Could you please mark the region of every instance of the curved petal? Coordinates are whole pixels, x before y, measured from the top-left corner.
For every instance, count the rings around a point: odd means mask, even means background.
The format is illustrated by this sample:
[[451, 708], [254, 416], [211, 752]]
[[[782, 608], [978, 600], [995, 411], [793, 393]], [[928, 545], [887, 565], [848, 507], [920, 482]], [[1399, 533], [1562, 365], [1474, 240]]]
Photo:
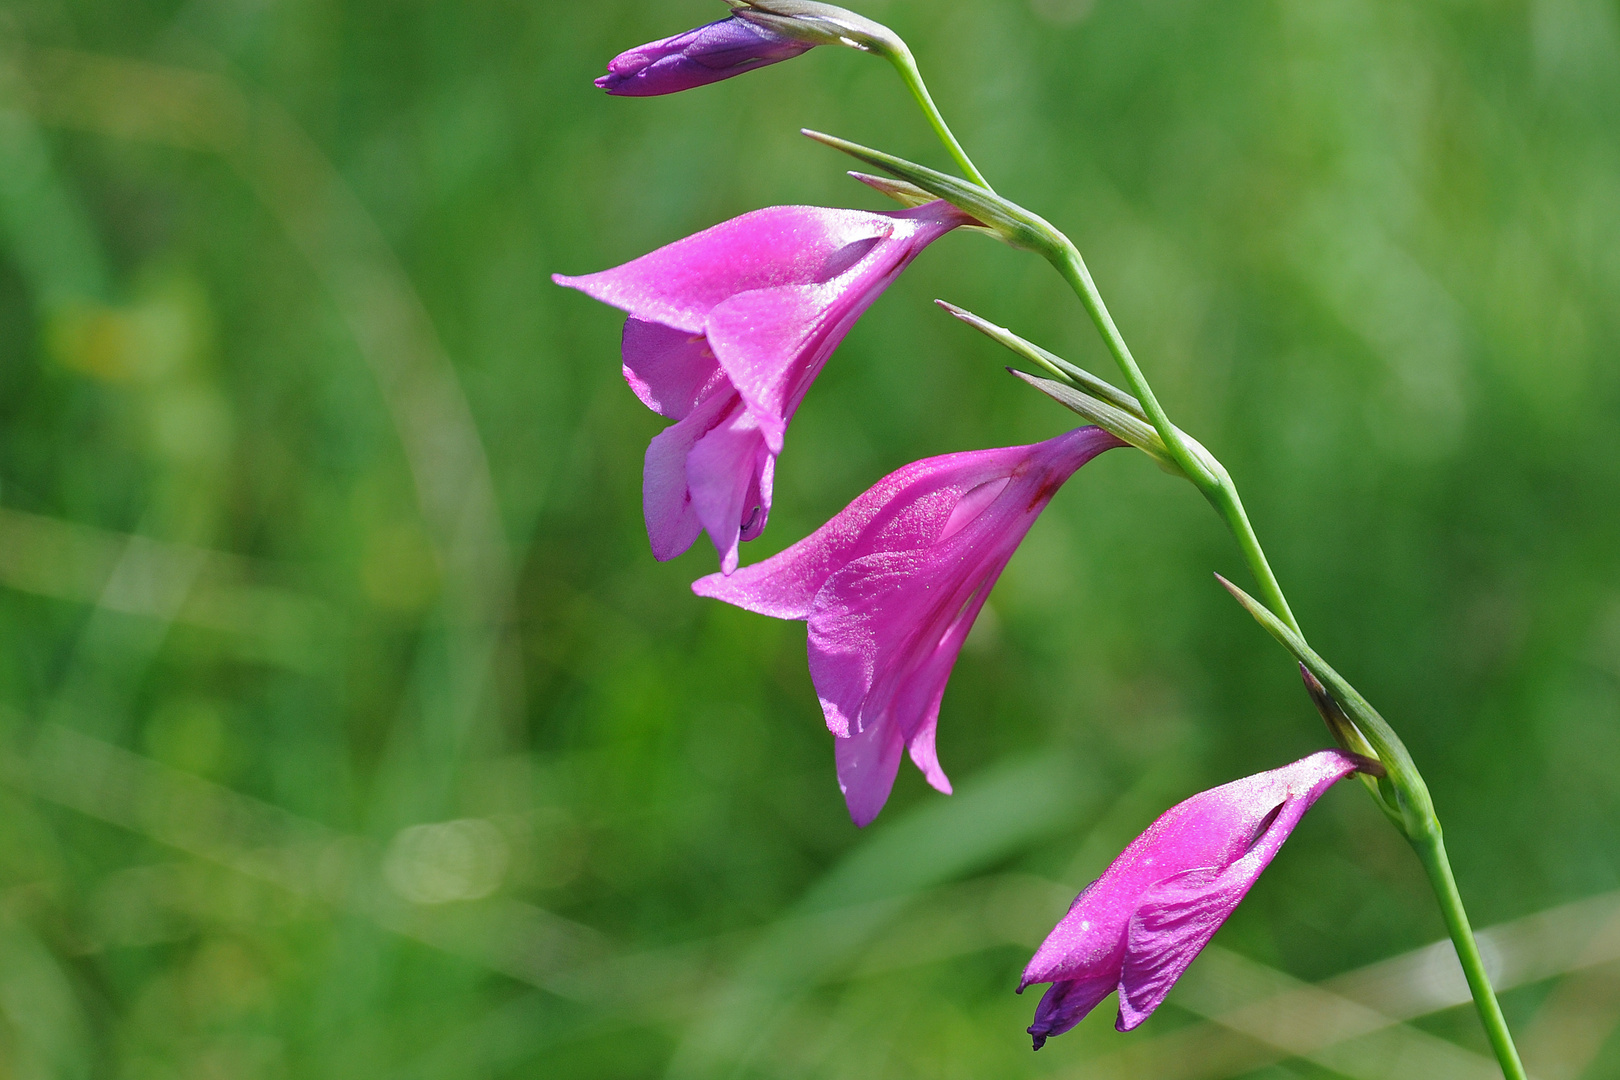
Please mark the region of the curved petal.
[[821, 283], [845, 271], [846, 265], [839, 255], [851, 246], [885, 238], [896, 229], [892, 215], [861, 211], [785, 205], [753, 211], [677, 241], [615, 268], [582, 276], [553, 275], [555, 283], [580, 290], [639, 319], [695, 334], [703, 331], [706, 318], [716, 306], [737, 293], [788, 285]]
[[892, 724], [876, 724], [865, 731], [835, 738], [835, 759], [840, 788], [853, 821], [859, 828], [869, 824], [878, 815], [892, 790], [905, 741], [897, 726]]
[[[834, 574], [816, 596], [809, 618], [808, 650], [810, 672], [830, 729], [838, 735], [854, 734], [891, 720], [886, 702], [867, 702], [884, 655], [887, 640], [912, 628], [918, 597], [905, 587], [927, 569], [926, 554], [917, 551], [881, 552], [857, 560]], [[897, 728], [903, 743], [906, 733], [902, 725]]]
[[645, 456], [643, 495], [645, 520], [651, 547], [656, 559], [666, 562], [685, 552], [703, 529], [690, 492], [688, 480], [688, 459], [694, 448], [730, 410], [741, 411], [735, 393], [713, 394], [684, 418], [652, 439]]
[[626, 320], [622, 338], [623, 373], [632, 390], [648, 408], [673, 420], [683, 420], [701, 402], [726, 382], [704, 336], [633, 318]]
[[686, 460], [686, 479], [692, 506], [720, 556], [722, 573], [729, 574], [737, 568], [739, 543], [746, 528], [751, 536], [757, 535], [769, 510], [769, 483], [760, 482], [769, 453], [752, 417], [734, 394], [726, 394], [730, 410], [692, 448]]
[[837, 342], [830, 331], [837, 329], [840, 340], [848, 325], [839, 328], [832, 324], [842, 316], [851, 324], [860, 312], [841, 312], [837, 293], [831, 285], [797, 285], [743, 292], [714, 307], [707, 320], [704, 331], [718, 361], [756, 418], [773, 452], [781, 453], [785, 431], [801, 389], [815, 379]]
[[955, 453], [911, 463], [880, 480], [814, 533], [767, 560], [742, 568], [728, 577], [713, 575], [694, 582], [693, 591], [766, 615], [790, 619], [807, 619], [816, 595], [831, 575], [855, 559], [880, 551], [917, 550], [932, 544], [940, 535], [965, 493], [1006, 478], [1030, 455], [1030, 446]]
[[[1176, 981], [1245, 896], [1303, 816], [1328, 788], [1357, 769], [1357, 760], [1338, 750], [1323, 750], [1285, 767], [1209, 791], [1203, 813], [1215, 816], [1225, 808], [1239, 806], [1237, 838], [1242, 855], [1226, 865], [1191, 868], [1158, 881], [1141, 896], [1129, 926], [1120, 986], [1119, 1030], [1133, 1029], [1157, 1008]], [[1257, 812], [1260, 821], [1250, 823]]]
[[1225, 870], [1207, 867], [1184, 871], [1156, 884], [1140, 898], [1139, 906], [1129, 923], [1126, 949], [1120, 980], [1120, 1011], [1115, 1028], [1126, 1032], [1140, 1025], [1163, 1002], [1171, 987], [1206, 945], [1256, 881], [1269, 860], [1251, 856], [1243, 858]]
[[1182, 872], [1213, 867], [1218, 871], [1240, 860], [1253, 848], [1266, 844], [1273, 853], [1306, 810], [1327, 787], [1356, 769], [1355, 758], [1332, 750], [1319, 752], [1284, 767], [1249, 776], [1195, 795], [1164, 812], [1113, 861], [1097, 882], [1062, 919], [1032, 957], [1024, 976], [1026, 982], [1046, 982], [1096, 970], [1099, 964], [1110, 963], [1124, 942], [1129, 924], [1144, 895], [1162, 881]]
[[1110, 973], [1087, 979], [1057, 981], [1048, 988], [1037, 1006], [1033, 1023], [1027, 1030], [1032, 1037], [1034, 1049], [1039, 1051], [1049, 1037], [1061, 1034], [1073, 1028], [1117, 987], [1117, 975]]
[[780, 453], [786, 426], [828, 358], [861, 315], [926, 246], [951, 229], [972, 220], [948, 204], [939, 202], [886, 215], [893, 227], [888, 237], [864, 250], [853, 244], [840, 253], [849, 266], [835, 278], [789, 283], [740, 293], [712, 308], [705, 329], [717, 359], [759, 422], [773, 452]]
[[931, 563], [931, 552], [882, 552], [857, 560], [831, 577], [816, 597], [809, 620], [809, 668], [829, 727], [836, 735], [862, 733], [880, 727], [895, 734], [908, 747], [914, 763], [936, 789], [949, 795], [952, 786], [937, 761], [935, 738], [938, 715], [948, 680], [963, 643], [1005, 558], [990, 567], [976, 567], [964, 560], [958, 573], [941, 575]]

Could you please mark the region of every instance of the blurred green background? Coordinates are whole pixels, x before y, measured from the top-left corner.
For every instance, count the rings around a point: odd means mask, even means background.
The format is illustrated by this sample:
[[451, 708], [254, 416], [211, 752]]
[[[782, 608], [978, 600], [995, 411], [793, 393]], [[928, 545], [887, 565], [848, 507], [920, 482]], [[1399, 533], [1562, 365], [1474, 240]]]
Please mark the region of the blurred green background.
[[[949, 686], [938, 738], [957, 796], [933, 794], [908, 764], [880, 821], [860, 832], [847, 820], [804, 656], [803, 629], [693, 598], [686, 585], [715, 565], [706, 541], [667, 566], [650, 558], [640, 518], [641, 455], [661, 425], [621, 383], [617, 314], [547, 280], [610, 266], [750, 208], [796, 202], [885, 208], [797, 128], [813, 126], [945, 168], [946, 161], [884, 64], [832, 49], [677, 97], [612, 100], [590, 85], [616, 51], [720, 16], [705, 0], [3, 0], [0, 45], [0, 1078], [985, 1077], [1484, 1076], [1478, 1028], [1434, 963], [1413, 961], [1371, 1001], [1408, 1024], [1356, 1042], [1276, 1047], [1200, 1018], [1423, 946], [1443, 932], [1414, 859], [1353, 784], [1326, 797], [1158, 1016], [1129, 1037], [1111, 1031], [1112, 1006], [1033, 1056], [1016, 972], [1075, 892], [1162, 809], [1197, 789], [1297, 758], [1327, 741], [1286, 658], [1209, 577], [1247, 578], [1213, 514], [1139, 455], [1110, 454], [1077, 476], [1038, 523], [991, 599]], [[1429, 778], [1477, 924], [1532, 918], [1490, 948], [1534, 1069], [1565, 1080], [1620, 1072], [1620, 972], [1613, 967], [1620, 851], [1620, 5], [1613, 0], [874, 0], [863, 8], [908, 37], [959, 135], [998, 187], [1072, 233], [1171, 413], [1229, 465], [1311, 639], [1401, 730]], [[1050, 437], [1071, 418], [1000, 371], [1008, 357], [928, 303], [943, 296], [1112, 377], [1079, 305], [1035, 258], [962, 233], [930, 248], [850, 334], [801, 409], [781, 461], [772, 527], [745, 560], [796, 541], [886, 471], [925, 455]], [[1354, 1016], [1338, 997], [1310, 1016]]]

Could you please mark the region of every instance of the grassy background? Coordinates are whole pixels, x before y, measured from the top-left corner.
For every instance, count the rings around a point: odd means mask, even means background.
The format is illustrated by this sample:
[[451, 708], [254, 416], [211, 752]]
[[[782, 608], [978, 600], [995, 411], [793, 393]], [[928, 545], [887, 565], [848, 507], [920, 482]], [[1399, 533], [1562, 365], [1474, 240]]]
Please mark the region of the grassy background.
[[[1139, 1034], [1114, 1036], [1106, 1013], [1031, 1056], [1015, 974], [1071, 894], [1165, 806], [1202, 787], [1293, 759], [1326, 742], [1287, 659], [1212, 583], [1243, 568], [1212, 514], [1138, 455], [1106, 455], [1067, 486], [1011, 563], [951, 681], [938, 740], [959, 795], [939, 797], [907, 766], [879, 823], [859, 833], [845, 816], [803, 654], [803, 629], [694, 599], [685, 586], [714, 567], [706, 542], [666, 566], [648, 555], [638, 500], [642, 451], [660, 425], [621, 384], [617, 314], [547, 280], [606, 267], [753, 207], [798, 202], [882, 208], [801, 125], [946, 165], [885, 66], [835, 49], [669, 99], [611, 100], [589, 84], [614, 52], [718, 16], [701, 1], [8, 0], [0, 13], [0, 1077], [950, 1077], [1074, 1075], [1089, 1059], [1190, 1022], [1177, 997]], [[1171, 413], [1229, 465], [1311, 639], [1401, 730], [1430, 780], [1475, 921], [1489, 925], [1620, 885], [1620, 49], [1615, 0], [939, 0], [881, 0], [864, 8], [908, 37], [959, 135], [998, 187], [1072, 233]], [[808, 398], [781, 460], [773, 525], [745, 560], [797, 540], [886, 471], [925, 455], [1050, 437], [1069, 417], [1000, 372], [1006, 357], [928, 303], [947, 297], [1107, 375], [1107, 357], [1061, 282], [1033, 258], [963, 233], [935, 244], [854, 329]], [[1345, 785], [1313, 813], [1216, 942], [1304, 979], [1324, 978], [1440, 936], [1416, 863], [1361, 793]], [[1423, 1023], [1474, 1050], [1484, 1045], [1465, 1009]], [[1510, 1019], [1532, 1023], [1546, 986], [1509, 993]], [[1266, 1076], [1333, 1075], [1297, 1061]], [[1620, 1068], [1615, 1045], [1589, 1075]]]

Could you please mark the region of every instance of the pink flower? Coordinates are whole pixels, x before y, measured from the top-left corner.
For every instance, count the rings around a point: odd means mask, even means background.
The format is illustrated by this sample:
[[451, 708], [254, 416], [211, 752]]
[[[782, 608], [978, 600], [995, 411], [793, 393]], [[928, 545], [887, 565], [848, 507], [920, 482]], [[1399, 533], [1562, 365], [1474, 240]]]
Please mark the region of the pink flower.
[[595, 80], [595, 84], [610, 94], [625, 96], [652, 96], [677, 92], [724, 79], [799, 55], [816, 44], [734, 16], [674, 36], [637, 47], [618, 55], [608, 64], [608, 74]]
[[738, 542], [759, 536], [769, 514], [775, 458], [780, 454], [787, 425], [823, 364], [857, 319], [924, 247], [950, 230], [974, 220], [940, 200], [913, 209], [882, 213], [809, 207], [774, 207], [745, 214], [610, 270], [579, 277], [554, 276], [554, 280], [628, 312], [623, 341], [624, 374], [646, 406], [677, 422], [651, 441], [644, 466], [644, 511], [653, 552], [660, 561], [676, 557], [706, 529], [728, 574], [738, 566]]
[[863, 826], [875, 818], [890, 794], [903, 748], [935, 788], [948, 794], [952, 790], [935, 754], [935, 728], [945, 685], [962, 645], [989, 592], [1025, 534], [1058, 489], [1079, 467], [1100, 453], [1125, 444], [1096, 427], [1084, 427], [1037, 445], [958, 453], [916, 462], [885, 477], [812, 535], [775, 556], [726, 576], [713, 574], [694, 583], [694, 591], [772, 617], [808, 620], [809, 668], [834, 742], [839, 782], [854, 822]]
[[1048, 1037], [1070, 1030], [1117, 987], [1119, 995], [1118, 1031], [1129, 1031], [1143, 1022], [1164, 1000], [1171, 987], [1235, 909], [1305, 813], [1330, 786], [1368, 763], [1340, 750], [1323, 750], [1282, 768], [1250, 776], [1195, 795], [1165, 812], [1080, 894], [1025, 968], [1019, 987], [1050, 982], [1028, 1030], [1038, 1050]]

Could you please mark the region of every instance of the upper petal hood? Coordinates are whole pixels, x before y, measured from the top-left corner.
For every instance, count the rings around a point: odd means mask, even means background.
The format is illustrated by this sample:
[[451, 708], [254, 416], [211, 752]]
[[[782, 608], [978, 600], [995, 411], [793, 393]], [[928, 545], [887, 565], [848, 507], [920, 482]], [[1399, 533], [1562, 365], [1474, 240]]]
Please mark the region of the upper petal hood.
[[796, 283], [741, 293], [712, 308], [705, 331], [716, 358], [757, 420], [773, 452], [780, 453], [786, 427], [825, 362], [857, 320], [923, 249], [946, 232], [973, 220], [946, 203], [937, 201], [913, 209], [885, 214], [893, 229], [863, 252], [861, 244], [852, 244], [838, 256], [849, 261], [849, 267], [835, 278], [811, 283]]
[[553, 275], [556, 283], [580, 290], [635, 317], [692, 333], [703, 332], [708, 314], [721, 302], [739, 293], [788, 285], [818, 284], [840, 276], [875, 242], [886, 238], [896, 229], [892, 214], [803, 206], [782, 206], [762, 209], [736, 217], [614, 268], [576, 277]]

